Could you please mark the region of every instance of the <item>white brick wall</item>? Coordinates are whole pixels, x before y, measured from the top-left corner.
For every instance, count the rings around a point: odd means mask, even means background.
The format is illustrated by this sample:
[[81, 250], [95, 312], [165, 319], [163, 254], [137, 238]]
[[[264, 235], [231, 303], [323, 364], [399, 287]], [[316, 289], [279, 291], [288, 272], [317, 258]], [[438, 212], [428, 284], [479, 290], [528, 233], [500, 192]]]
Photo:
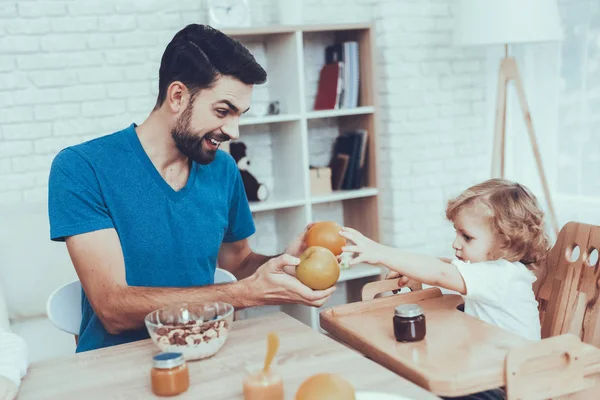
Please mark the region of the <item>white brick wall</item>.
[[576, 0], [572, 1], [560, 0], [559, 5], [564, 27], [565, 37], [561, 50], [561, 56], [558, 141], [555, 145], [558, 150], [557, 161], [554, 165], [556, 171], [557, 211], [561, 222], [572, 220], [596, 224], [600, 224], [600, 214], [598, 210], [600, 203], [600, 181], [597, 174], [600, 168], [600, 4], [594, 0]]
[[470, 184], [485, 177], [480, 173], [487, 164], [486, 151], [487, 140], [480, 104], [485, 94], [479, 85], [484, 81], [483, 53], [451, 47], [452, 11], [454, 1], [391, 2], [378, 2], [378, 42], [380, 46], [380, 101], [385, 111], [381, 144], [382, 159], [390, 166], [381, 175], [385, 189], [383, 196], [383, 239], [395, 245], [439, 255], [451, 254], [452, 229], [443, 217], [446, 200]]
[[[0, 204], [44, 201], [49, 161], [62, 147], [118, 130], [134, 121], [141, 122], [155, 103], [158, 67], [164, 47], [176, 31], [189, 22], [207, 22], [202, 0], [160, 1], [156, 0], [12, 1], [0, 2]], [[487, 177], [491, 127], [486, 121], [486, 99], [494, 93], [485, 93], [486, 65], [481, 49], [454, 49], [450, 43], [455, 0], [305, 0], [304, 18], [307, 23], [376, 20], [379, 98], [381, 122], [382, 233], [384, 242], [437, 254], [449, 254], [452, 232], [443, 215], [446, 200], [468, 185]], [[310, 156], [311, 163], [324, 165], [336, 131], [330, 120], [310, 123], [310, 139], [322, 143]], [[254, 163], [253, 170], [260, 180], [272, 185], [272, 172], [268, 160], [252, 156], [252, 147], [271, 147], [269, 135], [258, 127], [246, 137]], [[277, 22], [277, 2], [273, 0], [251, 0], [253, 24], [258, 25]], [[598, 126], [592, 106], [597, 105], [597, 76], [590, 73], [586, 82], [589, 95], [585, 118], [587, 132], [596, 132]], [[307, 56], [307, 104], [312, 104], [322, 52], [317, 49]], [[598, 62], [597, 17], [584, 30], [590, 42], [586, 55], [593, 66]], [[572, 22], [575, 26], [582, 4], [597, 11], [597, 7], [592, 0], [562, 1], [562, 13], [574, 12]], [[257, 216], [259, 231], [265, 238], [271, 235], [273, 212]], [[339, 218], [340, 209], [324, 204], [314, 215], [320, 218]], [[580, 98], [567, 88], [561, 114], [569, 115], [569, 99], [577, 105]], [[259, 105], [268, 100], [268, 88], [257, 88], [254, 99]], [[256, 237], [257, 245], [267, 251], [273, 242]], [[250, 47], [260, 61], [264, 55], [264, 49], [250, 43]], [[568, 44], [563, 51], [566, 57], [570, 48]], [[587, 160], [594, 165], [596, 157]]]
[[[3, 2], [0, 12], [0, 203], [44, 201], [48, 168], [51, 158], [63, 147], [118, 130], [134, 121], [142, 122], [154, 103], [160, 58], [165, 45], [175, 32], [188, 22], [206, 22], [202, 1], [90, 1], [84, 3], [73, 1]], [[451, 1], [330, 0], [326, 2], [306, 0], [304, 16], [306, 22], [345, 22], [376, 19], [380, 66], [379, 92], [382, 110], [381, 158], [388, 161], [389, 168], [382, 168], [383, 241], [435, 252], [449, 249], [448, 229], [442, 218], [445, 199], [478, 177], [471, 172], [480, 170], [486, 156], [475, 156], [457, 162], [458, 157], [470, 155], [471, 148], [485, 148], [471, 142], [482, 135], [483, 91], [479, 86], [483, 65], [480, 54], [450, 48]], [[273, 187], [269, 157], [253, 157], [252, 148], [271, 149], [270, 137], [264, 126], [245, 130], [253, 171], [261, 181]], [[336, 133], [335, 121], [310, 122], [309, 138], [319, 146], [312, 146], [310, 161], [316, 165], [325, 165]], [[306, 55], [307, 103], [312, 107], [323, 51], [313, 45], [314, 52]], [[258, 25], [275, 22], [277, 17], [276, 0], [253, 0], [252, 20]], [[317, 207], [315, 218], [342, 218], [339, 203]], [[270, 237], [273, 214], [257, 215], [260, 236]], [[256, 89], [253, 107], [260, 108], [268, 99], [268, 88]], [[264, 51], [259, 44], [246, 43], [260, 61], [264, 63]], [[273, 242], [256, 237], [257, 246], [267, 251]], [[315, 34], [315, 42], [327, 40]]]

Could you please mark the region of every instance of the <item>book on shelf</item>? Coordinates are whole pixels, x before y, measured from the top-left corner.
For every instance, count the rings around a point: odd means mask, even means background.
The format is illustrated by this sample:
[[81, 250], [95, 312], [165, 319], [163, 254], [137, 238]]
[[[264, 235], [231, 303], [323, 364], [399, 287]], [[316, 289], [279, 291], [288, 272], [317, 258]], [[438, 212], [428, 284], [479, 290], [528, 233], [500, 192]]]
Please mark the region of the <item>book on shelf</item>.
[[341, 62], [336, 62], [338, 63], [326, 64], [321, 68], [318, 86], [317, 94], [315, 98], [314, 110], [324, 110], [337, 109], [338, 107], [342, 89], [342, 74], [343, 66]]
[[[341, 43], [337, 43], [326, 47], [325, 52], [325, 63], [320, 72], [317, 94], [314, 108], [315, 110], [349, 108], [354, 108], [358, 106], [359, 84], [360, 79], [358, 42], [354, 41], [348, 41]], [[337, 66], [337, 76], [333, 76], [333, 66]], [[335, 91], [336, 97], [335, 104], [333, 104], [333, 94]], [[324, 70], [329, 71], [324, 74]]]
[[333, 151], [330, 166], [332, 173], [332, 190], [348, 190], [359, 189], [364, 186], [365, 174], [367, 139], [368, 133], [366, 129], [359, 129], [346, 132], [337, 137], [333, 147]]

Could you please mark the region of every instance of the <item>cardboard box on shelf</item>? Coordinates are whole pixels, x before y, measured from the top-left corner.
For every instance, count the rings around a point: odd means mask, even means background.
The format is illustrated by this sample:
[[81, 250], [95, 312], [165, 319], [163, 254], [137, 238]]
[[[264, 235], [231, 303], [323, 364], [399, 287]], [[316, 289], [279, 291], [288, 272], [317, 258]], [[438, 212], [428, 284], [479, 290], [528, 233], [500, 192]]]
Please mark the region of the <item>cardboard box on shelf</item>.
[[331, 169], [327, 167], [321, 167], [317, 168], [310, 168], [310, 179], [311, 195], [315, 196], [328, 194], [332, 192], [331, 179]]

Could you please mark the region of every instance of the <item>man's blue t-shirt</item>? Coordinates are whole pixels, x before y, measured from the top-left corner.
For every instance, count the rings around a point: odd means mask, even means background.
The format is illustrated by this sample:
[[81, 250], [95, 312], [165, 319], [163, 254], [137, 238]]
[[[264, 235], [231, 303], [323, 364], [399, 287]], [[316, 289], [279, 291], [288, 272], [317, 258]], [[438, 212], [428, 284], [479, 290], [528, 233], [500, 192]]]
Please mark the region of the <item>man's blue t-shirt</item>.
[[[164, 287], [186, 287], [212, 284], [221, 242], [233, 242], [247, 238], [256, 231], [239, 171], [233, 157], [219, 150], [213, 162], [207, 165], [192, 163], [187, 184], [179, 191], [173, 190], [161, 176], [145, 152], [132, 125], [124, 130], [62, 150], [53, 161], [49, 181], [49, 214], [51, 240], [64, 241], [66, 237], [103, 229], [114, 228], [119, 236], [125, 263], [126, 281], [129, 286]], [[82, 319], [77, 350], [79, 352], [149, 338], [145, 328], [112, 336], [106, 331], [83, 293], [82, 300]]]

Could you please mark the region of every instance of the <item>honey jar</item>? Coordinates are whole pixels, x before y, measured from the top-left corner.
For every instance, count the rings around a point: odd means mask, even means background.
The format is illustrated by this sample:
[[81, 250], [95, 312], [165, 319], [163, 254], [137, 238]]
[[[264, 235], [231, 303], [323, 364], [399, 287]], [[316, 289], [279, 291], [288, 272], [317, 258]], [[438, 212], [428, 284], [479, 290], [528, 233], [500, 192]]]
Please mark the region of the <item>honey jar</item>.
[[402, 342], [413, 342], [423, 340], [426, 334], [426, 320], [421, 307], [416, 304], [403, 304], [396, 307], [393, 318], [393, 322], [394, 334], [397, 341]]
[[151, 380], [153, 393], [158, 396], [174, 396], [182, 393], [188, 390], [190, 384], [188, 367], [182, 354], [174, 352], [156, 354], [153, 358], [153, 367], [151, 371]]
[[269, 372], [265, 373], [260, 369], [249, 366], [246, 369], [246, 374], [243, 383], [243, 390], [244, 400], [284, 400], [284, 390], [282, 378], [279, 374], [271, 369]]

